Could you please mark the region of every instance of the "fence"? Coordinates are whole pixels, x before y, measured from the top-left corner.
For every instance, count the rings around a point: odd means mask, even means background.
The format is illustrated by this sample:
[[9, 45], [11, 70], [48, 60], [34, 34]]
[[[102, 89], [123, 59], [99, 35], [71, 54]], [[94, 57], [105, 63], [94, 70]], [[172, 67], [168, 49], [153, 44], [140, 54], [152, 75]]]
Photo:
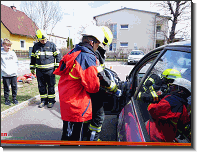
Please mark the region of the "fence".
[[14, 50], [14, 52], [15, 52], [17, 57], [20, 57], [29, 58], [29, 50]]
[[113, 52], [108, 52], [106, 53], [106, 57], [109, 59], [127, 59], [128, 56], [132, 50], [133, 49], [124, 49], [120, 48], [118, 49], [111, 51]]

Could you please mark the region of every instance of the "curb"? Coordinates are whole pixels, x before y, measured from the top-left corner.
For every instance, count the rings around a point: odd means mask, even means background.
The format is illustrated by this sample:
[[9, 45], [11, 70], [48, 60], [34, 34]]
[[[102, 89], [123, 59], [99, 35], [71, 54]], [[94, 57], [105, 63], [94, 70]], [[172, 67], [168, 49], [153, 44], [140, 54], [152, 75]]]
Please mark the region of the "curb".
[[[38, 95], [36, 96], [31, 98], [26, 101], [23, 102], [4, 111], [2, 112], [1, 113], [1, 120], [2, 120], [8, 116], [13, 114], [26, 107], [30, 105], [40, 101], [40, 95]], [[55, 88], [55, 93], [58, 91], [58, 87]]]

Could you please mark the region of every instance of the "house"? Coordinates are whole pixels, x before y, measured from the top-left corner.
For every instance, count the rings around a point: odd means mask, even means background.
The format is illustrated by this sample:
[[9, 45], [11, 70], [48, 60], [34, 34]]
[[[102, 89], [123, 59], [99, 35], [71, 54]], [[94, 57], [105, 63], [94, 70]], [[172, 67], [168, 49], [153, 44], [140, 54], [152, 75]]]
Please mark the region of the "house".
[[49, 42], [50, 41], [56, 44], [57, 48], [59, 49], [63, 48], [67, 48], [67, 38], [61, 37], [59, 36], [55, 36], [54, 34], [47, 34], [49, 38]]
[[108, 53], [115, 53], [119, 52], [123, 54], [128, 54], [131, 50], [136, 49], [140, 49], [144, 51], [146, 53], [157, 46], [167, 43], [166, 39], [163, 33], [167, 34], [168, 36], [168, 21], [170, 17], [166, 16], [161, 16], [159, 13], [140, 10], [128, 8], [125, 7], [120, 9], [102, 14], [93, 17], [93, 18], [96, 22], [97, 27], [98, 26], [102, 26], [103, 25], [107, 26], [112, 30], [113, 36], [113, 40], [107, 52]]
[[32, 47], [36, 41], [35, 36], [35, 32], [38, 28], [35, 24], [24, 12], [17, 10], [15, 6], [8, 7], [4, 5], [1, 4], [1, 44], [4, 38], [6, 38], [10, 39], [12, 42], [11, 50], [26, 50], [28, 51], [30, 47]]

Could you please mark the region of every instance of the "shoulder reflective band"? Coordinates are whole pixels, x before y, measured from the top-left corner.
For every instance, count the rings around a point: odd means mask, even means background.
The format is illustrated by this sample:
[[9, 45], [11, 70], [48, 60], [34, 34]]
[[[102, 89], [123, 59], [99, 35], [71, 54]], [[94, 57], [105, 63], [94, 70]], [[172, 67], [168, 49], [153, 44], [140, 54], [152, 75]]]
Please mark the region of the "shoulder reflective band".
[[155, 82], [153, 78], [149, 77], [145, 80], [144, 84], [144, 86], [147, 80], [148, 82], [148, 80], [152, 82], [154, 85]]
[[42, 68], [41, 69], [54, 67], [54, 63], [50, 63], [52, 64], [41, 65], [37, 65], [36, 63], [36, 67], [38, 68]]
[[61, 52], [58, 50], [54, 52], [53, 53], [54, 57], [55, 56], [59, 54]]
[[102, 66], [101, 65], [97, 67], [98, 73], [102, 72], [103, 70]]
[[153, 87], [152, 85], [150, 88], [150, 91], [152, 95], [154, 101], [158, 101], [158, 99], [159, 101], [158, 96]]
[[47, 94], [43, 94], [45, 95], [40, 95], [40, 98], [47, 98]]
[[100, 132], [102, 127], [103, 126], [97, 127], [90, 124], [89, 129], [92, 131]]
[[76, 77], [71, 74], [72, 70], [73, 72], [73, 67], [74, 69], [76, 64], [74, 64], [70, 72], [69, 73], [70, 76], [74, 79], [80, 79], [80, 77]]

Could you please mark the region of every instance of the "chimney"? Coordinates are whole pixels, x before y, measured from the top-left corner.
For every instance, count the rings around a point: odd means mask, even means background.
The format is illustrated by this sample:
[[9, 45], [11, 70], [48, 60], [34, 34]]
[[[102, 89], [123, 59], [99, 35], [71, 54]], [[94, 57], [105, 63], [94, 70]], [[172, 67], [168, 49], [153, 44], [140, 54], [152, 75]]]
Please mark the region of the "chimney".
[[15, 6], [11, 6], [11, 7], [16, 13], [16, 7]]

